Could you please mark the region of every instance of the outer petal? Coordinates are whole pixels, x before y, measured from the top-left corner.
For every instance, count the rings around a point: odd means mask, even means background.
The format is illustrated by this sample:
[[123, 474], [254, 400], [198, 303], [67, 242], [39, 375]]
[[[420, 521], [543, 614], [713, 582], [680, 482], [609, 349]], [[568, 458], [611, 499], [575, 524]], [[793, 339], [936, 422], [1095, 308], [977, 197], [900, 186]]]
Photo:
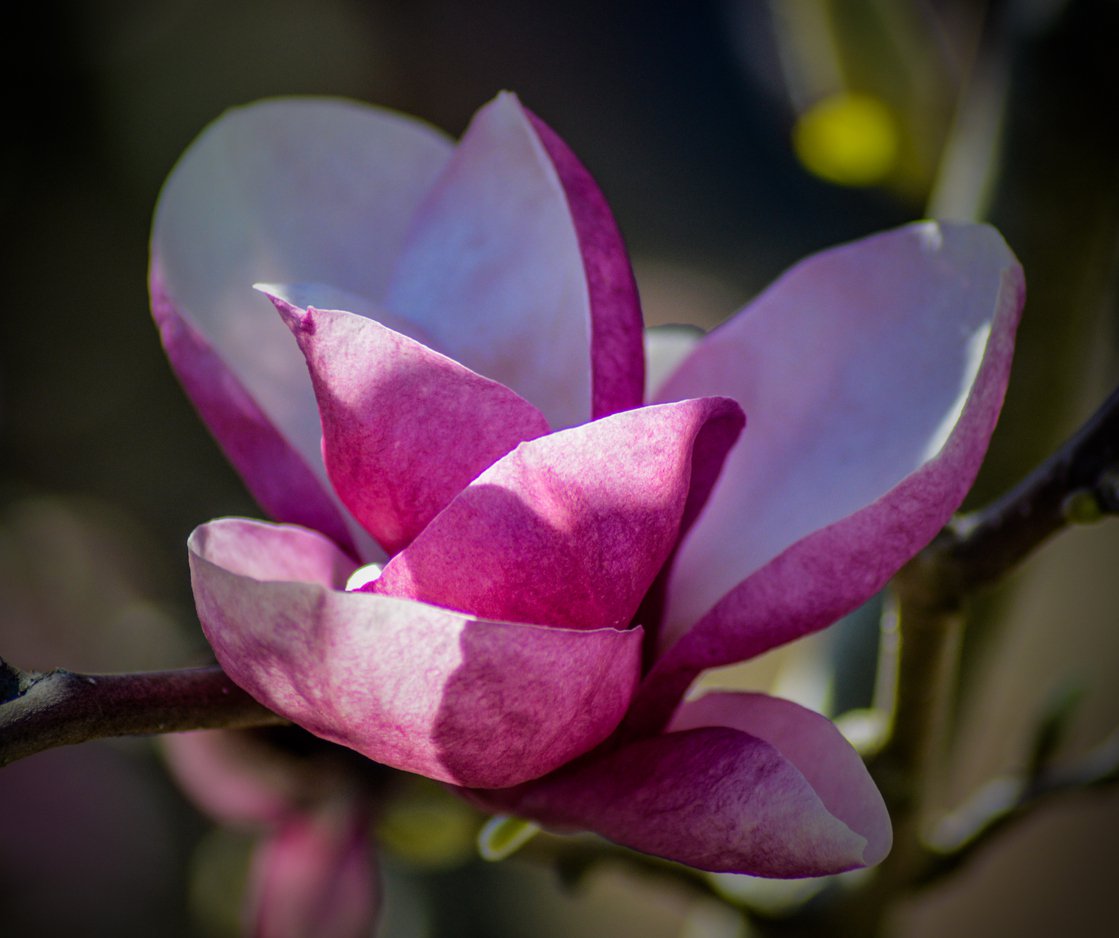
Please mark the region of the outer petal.
[[644, 400], [643, 391], [642, 315], [632, 268], [619, 230], [602, 193], [589, 173], [558, 135], [534, 114], [527, 112], [530, 121], [554, 166], [565, 192], [578, 238], [587, 280], [591, 319], [592, 415], [596, 418], [637, 406]]
[[353, 566], [326, 538], [302, 529], [229, 519], [197, 528], [189, 540], [193, 584], [200, 621], [219, 661], [231, 678], [261, 702], [319, 736], [346, 745], [381, 763], [447, 781], [483, 788], [507, 786], [544, 774], [600, 743], [621, 720], [638, 677], [642, 636], [641, 630], [584, 632], [490, 621], [396, 598], [338, 590]]
[[542, 414], [504, 386], [480, 376], [423, 345], [372, 320], [347, 312], [296, 308], [278, 299], [273, 299], [307, 359], [323, 426], [323, 455], [331, 482], [348, 509], [391, 555], [406, 545], [476, 476], [523, 441], [544, 435], [550, 430]]
[[891, 826], [880, 797], [856, 753], [828, 721], [796, 705], [758, 695], [716, 694], [685, 705], [668, 733], [632, 743], [506, 793], [481, 793], [482, 804], [496, 804], [556, 828], [592, 830], [626, 846], [703, 869], [778, 877], [822, 875], [877, 863], [889, 851]]
[[[513, 95], [505, 93], [478, 112], [441, 178], [418, 214], [385, 301], [389, 309], [416, 322], [432, 338], [438, 351], [509, 387], [541, 409], [555, 428], [584, 423], [594, 411], [604, 412], [639, 403], [640, 373], [636, 299], [621, 245], [597, 190], [554, 136], [541, 133]], [[611, 366], [622, 369], [615, 380], [606, 376]]]
[[717, 692], [683, 703], [668, 728], [673, 731], [724, 725], [766, 741], [799, 770], [816, 793], [828, 812], [867, 840], [862, 859], [864, 865], [876, 864], [888, 854], [892, 842], [891, 821], [882, 798], [862, 759], [831, 722], [821, 715], [792, 702], [762, 694]]
[[[257, 280], [322, 282], [376, 300], [382, 293], [411, 217], [450, 154], [450, 143], [435, 131], [410, 118], [346, 102], [309, 99], [270, 100], [231, 111], [210, 126], [183, 155], [161, 192], [153, 227], [151, 285], [157, 315], [172, 364], [212, 430], [262, 504], [282, 519], [313, 523], [297, 509], [309, 489], [305, 471], [291, 468], [300, 462], [319, 470], [319, 423], [302, 358], [265, 299], [250, 289]], [[274, 493], [291, 479], [293, 492], [287, 499]]]
[[574, 628], [626, 627], [679, 537], [701, 507], [745, 418], [732, 400], [711, 398], [628, 411], [523, 444], [472, 482], [366, 589], [380, 593], [411, 598], [498, 619], [547, 622]]
[[[164, 291], [158, 264], [153, 261], [151, 283], [152, 311], [169, 358], [183, 386], [207, 426], [260, 505], [273, 517], [317, 529], [348, 548], [354, 546], [343, 514], [332, 498], [317, 455], [312, 462], [281, 433], [272, 417], [266, 414], [202, 334], [177, 312]], [[307, 395], [313, 407], [313, 395]]]
[[677, 638], [702, 616], [661, 662], [656, 677], [741, 660], [831, 622], [869, 597], [943, 526], [968, 490], [983, 456], [1004, 395], [1024, 289], [1020, 267], [997, 233], [984, 226], [921, 223], [820, 254], [796, 266], [737, 318], [709, 335], [663, 388], [666, 398], [721, 392], [738, 400], [752, 413], [748, 445], [733, 452], [706, 511], [682, 547], [669, 583], [667, 641]]
[[256, 851], [251, 868], [245, 932], [257, 938], [361, 938], [371, 935], [379, 904], [376, 861], [369, 837], [366, 813], [357, 806], [349, 803], [330, 803], [289, 817]]

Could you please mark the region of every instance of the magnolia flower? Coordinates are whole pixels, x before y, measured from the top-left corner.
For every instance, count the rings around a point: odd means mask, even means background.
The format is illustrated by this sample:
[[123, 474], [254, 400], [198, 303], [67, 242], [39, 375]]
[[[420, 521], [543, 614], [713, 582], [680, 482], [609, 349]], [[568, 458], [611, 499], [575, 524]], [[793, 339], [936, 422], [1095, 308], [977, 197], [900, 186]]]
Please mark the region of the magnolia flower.
[[201, 625], [223, 669], [259, 701], [307, 729], [385, 764], [463, 787], [474, 800], [562, 829], [590, 829], [632, 847], [710, 870], [802, 877], [877, 863], [890, 848], [890, 819], [859, 757], [827, 720], [794, 704], [758, 694], [718, 693], [683, 701], [702, 670], [744, 660], [831, 623], [870, 597], [943, 526], [972, 483], [1001, 405], [1024, 288], [1019, 266], [996, 232], [980, 225], [920, 223], [807, 258], [729, 322], [701, 339], [679, 332], [649, 336], [651, 360], [666, 376], [643, 407], [644, 355], [638, 299], [623, 244], [600, 191], [564, 143], [507, 93], [480, 110], [458, 144], [404, 115], [331, 100], [275, 100], [232, 111], [210, 127], [180, 160], [159, 198], [152, 243], [152, 305], [171, 362], [198, 410], [274, 524], [227, 518], [197, 528], [188, 547]]

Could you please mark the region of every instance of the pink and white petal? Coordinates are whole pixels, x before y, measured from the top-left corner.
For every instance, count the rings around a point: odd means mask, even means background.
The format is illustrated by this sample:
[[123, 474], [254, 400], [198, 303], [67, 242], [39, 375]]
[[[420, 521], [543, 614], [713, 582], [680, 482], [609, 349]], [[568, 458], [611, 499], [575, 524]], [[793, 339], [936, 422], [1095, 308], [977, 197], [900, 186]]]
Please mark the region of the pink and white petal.
[[638, 406], [644, 399], [642, 335], [643, 319], [632, 267], [622, 237], [604, 196], [590, 174], [562, 139], [533, 113], [525, 111], [552, 163], [565, 193], [581, 251], [589, 295], [591, 330], [592, 410], [593, 419]]
[[481, 376], [421, 344], [366, 317], [343, 311], [295, 308], [276, 297], [274, 302], [305, 355], [315, 391], [323, 430], [323, 456], [333, 487], [352, 514], [391, 556], [405, 546], [475, 477], [523, 441], [544, 435], [550, 430], [542, 413], [504, 386]]
[[[251, 289], [257, 281], [320, 282], [375, 300], [382, 296], [411, 218], [450, 155], [452, 143], [430, 127], [403, 115], [338, 100], [300, 98], [271, 100], [231, 110], [208, 127], [179, 160], [160, 193], [152, 232], [152, 293], [165, 308], [164, 321], [173, 316], [199, 334], [221, 364], [211, 396], [221, 398], [227, 372], [275, 431], [313, 468], [319, 465], [319, 426], [310, 384], [300, 355], [268, 302]], [[170, 355], [175, 371], [200, 370], [189, 346]], [[235, 447], [228, 422], [210, 421], [224, 448]], [[256, 494], [260, 466], [243, 462], [238, 467]], [[239, 399], [230, 409], [244, 410]]]
[[332, 801], [290, 816], [256, 849], [251, 867], [245, 913], [245, 932], [259, 938], [364, 938], [372, 934], [380, 902], [377, 864], [366, 811], [354, 803]]
[[168, 735], [161, 738], [163, 753], [176, 781], [194, 804], [214, 819], [229, 825], [255, 827], [276, 823], [293, 811], [300, 801], [305, 780], [286, 763], [241, 731], [209, 730]]
[[832, 814], [797, 766], [766, 740], [730, 727], [701, 727], [640, 739], [602, 755], [595, 755], [547, 777], [506, 792], [478, 792], [467, 795], [482, 806], [516, 814], [560, 831], [589, 830], [636, 850], [714, 872], [736, 872], [778, 878], [824, 875], [860, 867], [881, 858], [869, 853], [866, 839]]
[[654, 401], [660, 399], [659, 391], [664, 383], [690, 355], [706, 333], [694, 326], [672, 324], [646, 328], [644, 335], [644, 343], [646, 366], [645, 400]]
[[166, 352], [190, 400], [262, 509], [275, 518], [319, 530], [350, 550], [355, 547], [343, 508], [334, 501], [317, 451], [312, 462], [280, 431], [272, 416], [267, 415], [202, 334], [179, 314], [164, 294], [157, 265], [152, 266], [152, 309]]
[[210, 522], [195, 529], [188, 540], [189, 556], [217, 566], [237, 575], [259, 581], [288, 581], [320, 585], [332, 590], [344, 590], [348, 579], [356, 569], [355, 561], [340, 550], [332, 541], [315, 531], [291, 525], [281, 525], [241, 518], [225, 518]]
[[592, 412], [592, 307], [579, 239], [563, 184], [544, 144], [516, 97], [504, 92], [476, 114], [445, 171], [418, 213], [384, 302], [391, 311], [412, 320], [432, 338], [433, 347], [476, 372], [503, 383], [540, 409], [554, 428], [586, 423]]
[[396, 598], [338, 589], [353, 565], [326, 538], [304, 529], [227, 519], [196, 528], [188, 543], [197, 611], [216, 658], [232, 679], [260, 702], [318, 736], [348, 746], [378, 762], [445, 781], [482, 788], [508, 786], [544, 774], [591, 749], [609, 735], [623, 717], [639, 676], [642, 631], [581, 631], [497, 622]]
[[549, 623], [577, 629], [626, 628], [680, 535], [699, 511], [745, 419], [737, 405], [726, 399], [710, 398], [627, 411], [523, 444], [473, 481], [407, 548], [391, 560], [379, 578], [362, 589], [417, 600], [500, 620]]
[[897, 569], [937, 533], [966, 495], [982, 460], [1004, 396], [1024, 290], [1021, 268], [999, 235], [987, 226], [927, 222], [903, 228], [812, 256], [788, 272], [746, 310], [703, 340], [662, 389], [665, 400], [707, 392], [731, 395], [751, 413], [750, 435], [731, 455], [705, 513], [682, 546], [670, 578], [664, 647], [686, 635], [667, 651], [661, 670], [697, 669], [742, 660], [834, 621], [876, 592]]
[[862, 759], [831, 721], [817, 713], [792, 702], [762, 694], [750, 693], [715, 692], [681, 704], [668, 729], [672, 732], [698, 728], [723, 726], [743, 732], [769, 743], [804, 776], [829, 813], [867, 840], [862, 859], [865, 865], [875, 865], [888, 854], [892, 841], [891, 821], [883, 800]]

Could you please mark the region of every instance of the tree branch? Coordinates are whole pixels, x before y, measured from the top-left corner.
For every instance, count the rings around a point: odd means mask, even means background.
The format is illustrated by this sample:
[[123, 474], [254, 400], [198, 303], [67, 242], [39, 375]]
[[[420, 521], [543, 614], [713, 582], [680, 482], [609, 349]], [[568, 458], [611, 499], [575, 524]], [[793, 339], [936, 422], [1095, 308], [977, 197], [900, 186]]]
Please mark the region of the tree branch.
[[953, 520], [927, 550], [937, 556], [937, 562], [951, 565], [955, 588], [962, 594], [993, 582], [1013, 568], [1048, 537], [1072, 521], [1094, 519], [1106, 514], [1119, 513], [1119, 388], [1115, 389], [1088, 421], [1054, 453], [1013, 489], [986, 507]]
[[150, 673], [86, 675], [59, 669], [48, 673], [24, 672], [0, 660], [0, 766], [48, 748], [112, 736], [152, 734], [211, 728], [240, 728], [281, 724], [287, 721], [263, 707], [233, 683], [218, 666]]

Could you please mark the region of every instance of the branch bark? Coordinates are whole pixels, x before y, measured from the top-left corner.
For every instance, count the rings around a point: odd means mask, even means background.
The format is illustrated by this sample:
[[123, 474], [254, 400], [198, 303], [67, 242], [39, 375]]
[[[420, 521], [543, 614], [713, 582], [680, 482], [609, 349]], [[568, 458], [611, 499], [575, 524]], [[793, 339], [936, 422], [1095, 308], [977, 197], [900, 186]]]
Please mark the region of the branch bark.
[[115, 736], [153, 734], [212, 728], [242, 728], [280, 724], [288, 722], [253, 700], [216, 666], [180, 670], [142, 673], [87, 675], [60, 669], [48, 673], [24, 672], [0, 660], [0, 766], [51, 747]]
[[1014, 488], [984, 508], [953, 520], [925, 553], [951, 577], [953, 588], [962, 594], [994, 582], [1011, 570], [1047, 538], [1071, 522], [1119, 512], [1119, 388], [1115, 389], [1087, 422], [1076, 433]]

